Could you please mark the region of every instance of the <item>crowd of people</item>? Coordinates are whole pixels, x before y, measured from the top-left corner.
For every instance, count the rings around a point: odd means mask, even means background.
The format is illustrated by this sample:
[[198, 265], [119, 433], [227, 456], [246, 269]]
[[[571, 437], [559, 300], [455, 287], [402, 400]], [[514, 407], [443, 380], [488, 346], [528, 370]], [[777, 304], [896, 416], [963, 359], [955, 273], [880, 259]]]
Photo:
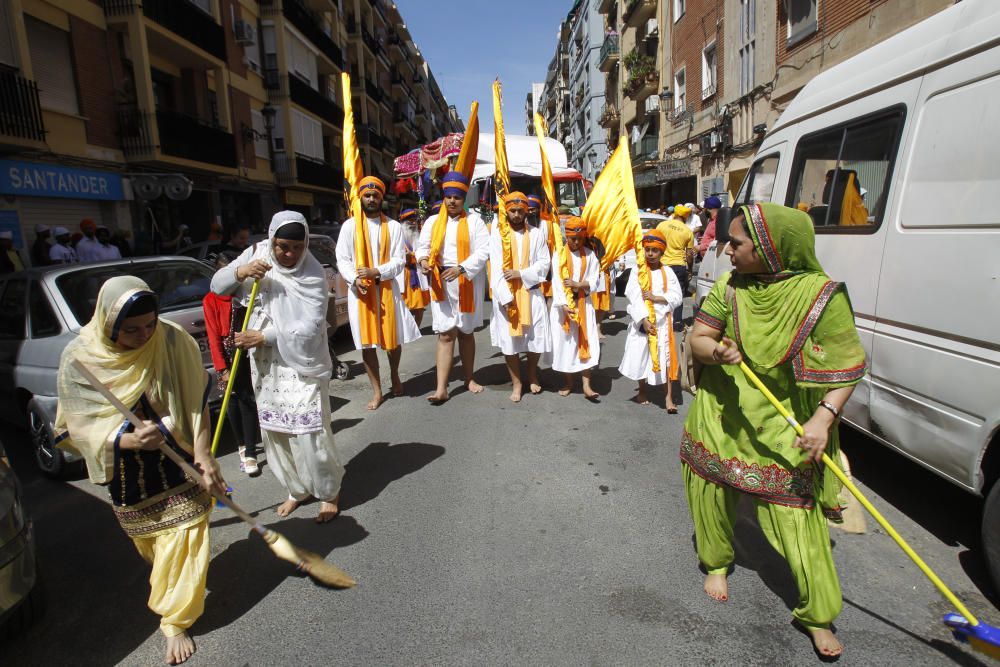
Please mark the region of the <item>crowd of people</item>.
[[[741, 207], [728, 230], [734, 273], [719, 280], [698, 312], [691, 336], [691, 352], [702, 367], [698, 394], [686, 418], [680, 454], [707, 596], [728, 600], [727, 574], [734, 561], [732, 534], [736, 503], [741, 493], [752, 497], [765, 535], [789, 563], [801, 595], [793, 615], [822, 656], [838, 655], [842, 649], [830, 627], [842, 604], [824, 516], [837, 514], [835, 480], [814, 466], [824, 452], [837, 450], [835, 422], [866, 367], [845, 290], [825, 276], [814, 255], [812, 220], [803, 212], [769, 204]], [[475, 378], [476, 331], [487, 323], [486, 296], [490, 295], [489, 341], [505, 358], [514, 403], [544, 391], [538, 369], [545, 364], [563, 377], [558, 395], [571, 395], [579, 376], [586, 399], [599, 400], [590, 378], [602, 355], [598, 311], [611, 311], [610, 284], [581, 217], [563, 221], [564, 245], [555, 252], [554, 225], [545, 224], [538, 197], [514, 191], [502, 197], [509, 229], [487, 224], [479, 213], [464, 208], [470, 181], [452, 171], [441, 180], [442, 202], [422, 220], [415, 209], [402, 209], [396, 221], [384, 213], [385, 182], [369, 176], [356, 185], [364, 220], [348, 219], [341, 224], [336, 251], [339, 272], [347, 284], [351, 331], [372, 388], [369, 411], [384, 403], [378, 350], [388, 357], [391, 394], [405, 394], [399, 371], [402, 347], [420, 338], [420, 324], [428, 307], [436, 338], [436, 387], [426, 400], [435, 405], [447, 402], [456, 342], [463, 384], [471, 396], [484, 391]], [[206, 490], [226, 488], [217, 464], [208, 451], [207, 377], [190, 335], [157, 316], [157, 296], [136, 278], [112, 278], [102, 287], [94, 317], [64, 355], [60, 370], [59, 442], [83, 455], [93, 481], [108, 485], [120, 523], [153, 568], [149, 606], [160, 615], [170, 664], [186, 661], [195, 649], [187, 630], [202, 612], [208, 550]], [[259, 475], [258, 444], [262, 443], [269, 467], [288, 494], [276, 511], [284, 518], [310, 500], [318, 503], [318, 524], [338, 517], [344, 462], [334, 442], [330, 411], [331, 358], [327, 342], [328, 287], [323, 269], [308, 250], [310, 227], [300, 212], [281, 211], [272, 218], [267, 240], [248, 246], [245, 230], [235, 229], [221, 242], [215, 275], [204, 304], [213, 361], [222, 383], [228, 379], [236, 349], [247, 350], [250, 363], [236, 376], [229, 415], [245, 473]], [[637, 383], [636, 403], [649, 404], [649, 386], [664, 386], [666, 411], [678, 412], [670, 389], [678, 372], [678, 330], [695, 245], [688, 206], [680, 205], [658, 228], [643, 231], [642, 252], [651, 274], [646, 290], [633, 270], [625, 289], [630, 319], [619, 372]], [[796, 437], [743, 377], [737, 364], [745, 360], [784, 394], [783, 402], [804, 420], [805, 436]], [[92, 391], [69, 362], [82, 360], [146, 421], [136, 430]], [[189, 480], [158, 448], [170, 447], [200, 468], [202, 480]], [[709, 233], [721, 204], [710, 196], [703, 207]], [[648, 343], [656, 332], [658, 369]], [[258, 281], [258, 302], [249, 300]]]

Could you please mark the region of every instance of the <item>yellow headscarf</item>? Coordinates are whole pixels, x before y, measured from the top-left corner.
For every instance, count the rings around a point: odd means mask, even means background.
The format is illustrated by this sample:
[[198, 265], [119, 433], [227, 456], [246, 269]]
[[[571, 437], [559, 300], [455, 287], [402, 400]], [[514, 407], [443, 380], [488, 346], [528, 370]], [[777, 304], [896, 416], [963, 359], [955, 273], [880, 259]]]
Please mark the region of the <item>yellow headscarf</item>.
[[59, 402], [55, 426], [57, 446], [73, 451], [85, 460], [91, 481], [102, 485], [113, 480], [114, 450], [109, 446], [125, 423], [124, 417], [87, 383], [71, 363], [75, 359], [82, 361], [125, 405], [134, 408], [144, 393], [179, 445], [191, 454], [194, 435], [201, 429], [208, 379], [197, 343], [181, 326], [160, 318], [153, 335], [141, 348], [131, 350], [118, 347], [115, 341], [118, 328], [137, 298], [153, 294], [145, 281], [130, 275], [108, 279], [99, 292], [94, 315], [62, 353], [58, 375]]

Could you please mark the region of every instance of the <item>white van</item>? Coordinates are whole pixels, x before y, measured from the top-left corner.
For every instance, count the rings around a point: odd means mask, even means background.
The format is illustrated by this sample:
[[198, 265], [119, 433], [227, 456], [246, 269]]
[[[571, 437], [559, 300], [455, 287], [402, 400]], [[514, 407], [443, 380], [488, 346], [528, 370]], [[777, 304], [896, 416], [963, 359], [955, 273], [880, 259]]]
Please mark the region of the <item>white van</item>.
[[[847, 422], [965, 489], [986, 497], [982, 525], [983, 548], [995, 585], [1000, 589], [1000, 358], [1000, 211], [995, 204], [1000, 188], [1000, 129], [995, 120], [1000, 107], [1000, 1], [966, 0], [818, 75], [797, 95], [765, 138], [735, 202], [769, 201], [807, 208], [815, 224], [818, 257], [830, 277], [847, 285], [871, 368], [845, 410]], [[731, 268], [722, 247], [712, 247], [698, 273], [698, 296], [703, 299], [715, 278]]]

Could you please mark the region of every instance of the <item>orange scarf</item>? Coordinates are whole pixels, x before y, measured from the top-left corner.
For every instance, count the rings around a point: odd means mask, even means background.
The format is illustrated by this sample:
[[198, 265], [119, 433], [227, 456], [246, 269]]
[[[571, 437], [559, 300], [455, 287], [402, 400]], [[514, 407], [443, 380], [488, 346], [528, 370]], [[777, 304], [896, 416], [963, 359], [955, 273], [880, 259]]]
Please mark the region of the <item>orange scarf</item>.
[[[386, 350], [392, 350], [399, 346], [396, 325], [394, 296], [392, 288], [393, 280], [383, 278], [377, 282], [367, 279], [357, 281], [367, 290], [364, 294], [358, 293], [360, 336], [363, 345], [376, 345]], [[367, 217], [362, 215], [360, 222], [355, 218], [355, 262], [358, 268], [374, 268]], [[390, 250], [389, 226], [385, 215], [380, 215], [379, 255], [379, 265], [389, 262]]]
[[[555, 242], [554, 233], [561, 233], [559, 226], [546, 218], [542, 216], [541, 225], [546, 225], [548, 232], [546, 236], [546, 242], [550, 258], [554, 257]], [[552, 281], [543, 281], [540, 286], [540, 290], [544, 297], [548, 298], [552, 296]], [[554, 269], [551, 273], [555, 274]]]
[[[673, 381], [678, 379], [678, 375], [679, 367], [676, 352], [674, 334], [672, 324], [672, 312], [668, 312], [666, 325], [668, 333], [668, 346], [669, 356], [668, 379]], [[663, 296], [666, 297], [668, 290], [668, 285], [666, 271], [665, 267], [661, 263], [660, 270], [662, 281]]]
[[[512, 336], [519, 336], [524, 335], [526, 329], [530, 328], [532, 324], [531, 302], [529, 291], [524, 287], [522, 279], [516, 279], [509, 282], [514, 297], [513, 308], [508, 307], [508, 311], [510, 332]], [[524, 230], [520, 252], [515, 243], [511, 243], [511, 253], [512, 269], [518, 271], [530, 264], [530, 228], [526, 223]], [[513, 238], [513, 228], [510, 234]]]
[[[439, 302], [446, 300], [445, 288], [440, 273], [441, 260], [449, 216], [443, 204], [432, 229], [432, 235], [430, 253], [428, 263], [432, 269], [430, 276], [430, 285], [433, 300]], [[463, 262], [471, 255], [470, 235], [467, 214], [463, 211], [459, 220], [457, 235], [457, 256], [459, 264]], [[464, 313], [473, 313], [475, 308], [474, 290], [472, 280], [462, 273], [458, 278], [459, 284], [459, 312]]]
[[[580, 361], [588, 361], [590, 358], [586, 312], [587, 293], [582, 289], [578, 289], [576, 296], [576, 315], [575, 320], [578, 326], [578, 353]], [[571, 254], [568, 244], [563, 246], [562, 253], [562, 279], [570, 279], [572, 263]], [[585, 274], [587, 265], [586, 249], [584, 246], [580, 253], [580, 272], [578, 281], [582, 281]], [[567, 315], [562, 323], [565, 331], [569, 332], [571, 319]]]

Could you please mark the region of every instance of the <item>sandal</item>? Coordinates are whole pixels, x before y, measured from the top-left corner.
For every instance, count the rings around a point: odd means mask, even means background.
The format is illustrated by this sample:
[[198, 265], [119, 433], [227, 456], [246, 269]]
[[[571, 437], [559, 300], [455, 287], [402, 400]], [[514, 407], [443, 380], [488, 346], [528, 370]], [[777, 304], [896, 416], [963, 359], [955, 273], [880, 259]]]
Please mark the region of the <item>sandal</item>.
[[252, 457], [248, 457], [242, 462], [243, 469], [248, 475], [252, 477], [256, 476], [260, 474], [260, 469], [256, 459]]
[[238, 446], [238, 453], [240, 461], [240, 471], [245, 472], [246, 459], [245, 454], [245, 446]]

